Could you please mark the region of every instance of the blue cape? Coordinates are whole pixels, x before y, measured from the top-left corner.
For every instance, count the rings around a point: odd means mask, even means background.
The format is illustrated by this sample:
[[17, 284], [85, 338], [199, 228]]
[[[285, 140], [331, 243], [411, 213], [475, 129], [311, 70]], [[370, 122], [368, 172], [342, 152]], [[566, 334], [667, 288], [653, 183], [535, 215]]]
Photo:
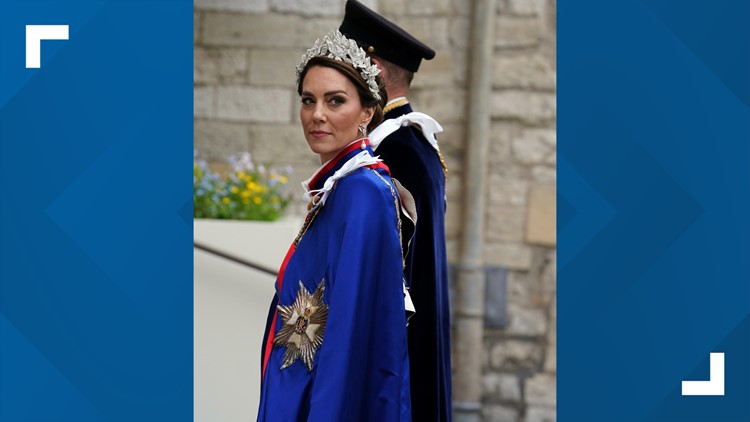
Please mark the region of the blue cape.
[[[282, 370], [287, 347], [274, 346], [271, 350], [263, 375], [258, 421], [378, 421], [410, 421], [409, 373], [403, 291], [402, 287], [403, 269], [396, 204], [387, 170], [381, 169], [359, 168], [337, 182], [330, 196], [298, 243], [281, 275], [281, 288], [277, 292], [278, 303], [283, 306], [293, 305], [302, 287], [311, 294], [322, 285], [322, 301], [329, 308], [321, 344], [314, 354], [311, 369], [300, 358]], [[314, 187], [318, 188], [348, 159], [362, 150], [356, 150], [332, 160], [333, 165]], [[285, 321], [277, 313], [273, 335], [277, 337]], [[272, 306], [269, 322], [274, 321]]]
[[[438, 154], [418, 130], [412, 127], [403, 127], [384, 139], [375, 152], [389, 167], [392, 177], [400, 181], [414, 196], [417, 212], [416, 231], [407, 257], [405, 273], [416, 312], [409, 322], [408, 333], [411, 379], [412, 416], [415, 421], [450, 421], [452, 416], [451, 388], [450, 321], [445, 233], [445, 175]], [[395, 118], [413, 111], [411, 105], [407, 104], [387, 112], [384, 119]]]

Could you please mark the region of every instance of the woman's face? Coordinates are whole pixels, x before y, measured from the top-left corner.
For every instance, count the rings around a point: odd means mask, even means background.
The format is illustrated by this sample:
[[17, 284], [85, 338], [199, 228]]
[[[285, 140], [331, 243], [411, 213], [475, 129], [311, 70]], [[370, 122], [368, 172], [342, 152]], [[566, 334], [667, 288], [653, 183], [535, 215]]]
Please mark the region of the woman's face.
[[328, 161], [349, 144], [360, 137], [358, 126], [362, 124], [368, 124], [373, 114], [372, 108], [362, 108], [360, 98], [355, 86], [350, 80], [338, 71], [329, 67], [313, 66], [308, 70], [302, 83], [300, 117], [306, 140], [312, 151], [320, 155], [322, 163]]

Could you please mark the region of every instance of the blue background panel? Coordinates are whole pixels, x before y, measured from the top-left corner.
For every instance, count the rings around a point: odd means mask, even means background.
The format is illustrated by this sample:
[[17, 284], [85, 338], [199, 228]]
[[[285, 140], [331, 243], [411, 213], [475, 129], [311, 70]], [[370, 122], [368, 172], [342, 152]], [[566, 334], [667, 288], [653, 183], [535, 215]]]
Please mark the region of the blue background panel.
[[[192, 421], [193, 399], [192, 170], [192, 2], [176, 1], [1, 2], [0, 13], [0, 335], [0, 421]], [[25, 69], [25, 25], [63, 25], [70, 25], [69, 40], [41, 41], [41, 69]]]
[[[661, 1], [560, 3], [558, 11], [558, 256], [558, 421], [750, 421], [750, 214], [750, 28], [747, 24], [750, 8], [747, 1], [723, 0], [711, 2]], [[725, 397], [682, 397], [681, 380], [708, 380], [710, 352], [725, 352]]]

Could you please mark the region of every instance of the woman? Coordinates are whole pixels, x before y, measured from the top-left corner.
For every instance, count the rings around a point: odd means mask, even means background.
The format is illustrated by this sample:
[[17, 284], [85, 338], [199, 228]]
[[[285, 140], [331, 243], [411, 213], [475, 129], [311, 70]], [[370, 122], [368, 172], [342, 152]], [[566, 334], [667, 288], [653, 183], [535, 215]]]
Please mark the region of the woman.
[[378, 71], [355, 42], [334, 31], [314, 44], [297, 68], [297, 89], [301, 99], [300, 118], [305, 138], [311, 150], [320, 156], [322, 167], [303, 184], [310, 202], [305, 222], [282, 264], [276, 283], [277, 292], [271, 309], [263, 347], [262, 384], [258, 421], [410, 421], [410, 407], [401, 232], [399, 196], [386, 168], [372, 153], [365, 133], [382, 121], [382, 107], [386, 98]]

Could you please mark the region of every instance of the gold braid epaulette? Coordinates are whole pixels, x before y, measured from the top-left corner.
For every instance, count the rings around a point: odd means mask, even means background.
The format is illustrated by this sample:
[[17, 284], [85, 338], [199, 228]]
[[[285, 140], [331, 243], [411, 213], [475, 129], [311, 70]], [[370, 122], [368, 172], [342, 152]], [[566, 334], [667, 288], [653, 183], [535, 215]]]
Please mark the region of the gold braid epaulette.
[[440, 151], [437, 151], [437, 154], [445, 175], [447, 179], [447, 177], [448, 169], [446, 163], [442, 154]]
[[408, 100], [404, 98], [395, 102], [384, 107], [383, 112], [384, 114], [404, 105], [409, 104]]

